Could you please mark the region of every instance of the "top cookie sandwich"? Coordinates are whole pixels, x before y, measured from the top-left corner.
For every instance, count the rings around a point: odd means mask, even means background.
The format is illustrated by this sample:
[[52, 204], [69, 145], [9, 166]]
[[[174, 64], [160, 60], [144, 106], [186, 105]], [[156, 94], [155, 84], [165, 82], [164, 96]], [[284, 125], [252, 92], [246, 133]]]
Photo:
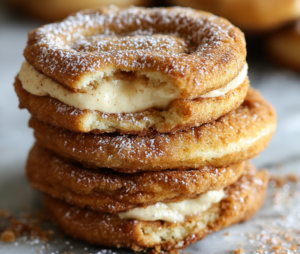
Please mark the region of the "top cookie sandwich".
[[115, 132], [140, 135], [171, 132], [186, 129], [212, 121], [238, 107], [245, 98], [248, 87], [245, 40], [242, 32], [225, 20], [207, 13], [183, 8], [159, 8], [149, 9], [133, 7], [122, 9], [112, 6], [80, 12], [60, 22], [44, 26], [30, 32], [24, 55], [26, 59], [15, 82], [15, 87], [20, 99], [20, 106], [25, 107], [36, 117], [49, 124], [78, 132], [92, 132], [96, 133]]

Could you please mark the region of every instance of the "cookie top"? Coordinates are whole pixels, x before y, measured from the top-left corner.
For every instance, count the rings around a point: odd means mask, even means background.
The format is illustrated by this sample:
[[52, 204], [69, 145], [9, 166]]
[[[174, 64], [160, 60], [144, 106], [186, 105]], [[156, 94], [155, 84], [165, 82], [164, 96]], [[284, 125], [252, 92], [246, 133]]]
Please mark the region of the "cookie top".
[[208, 13], [185, 8], [155, 8], [151, 9], [134, 7], [120, 9], [114, 6], [109, 6], [77, 13], [61, 22], [43, 26], [30, 32], [24, 54], [26, 59], [35, 69], [59, 83], [69, 90], [75, 92], [84, 92], [92, 86], [95, 86], [105, 78], [113, 76], [125, 80], [129, 75], [137, 77], [143, 76], [155, 82], [171, 84], [179, 93], [178, 98], [196, 98], [208, 92], [225, 86], [239, 74], [245, 65], [246, 51], [243, 33], [224, 19], [220, 18]]

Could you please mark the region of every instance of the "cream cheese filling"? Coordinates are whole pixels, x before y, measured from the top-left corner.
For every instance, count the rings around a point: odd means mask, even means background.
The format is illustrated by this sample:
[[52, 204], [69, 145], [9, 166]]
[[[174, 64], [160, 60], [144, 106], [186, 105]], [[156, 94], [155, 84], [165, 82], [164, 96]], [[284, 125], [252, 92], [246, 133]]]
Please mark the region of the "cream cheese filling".
[[[91, 87], [85, 92], [74, 92], [70, 91], [52, 79], [36, 71], [26, 60], [22, 65], [19, 75], [20, 80], [24, 89], [31, 94], [38, 96], [49, 96], [58, 100], [65, 104], [81, 110], [96, 110], [105, 113], [133, 113], [138, 112], [152, 108], [164, 109], [169, 105], [171, 101], [180, 97], [180, 92], [172, 85], [164, 82], [157, 85], [158, 83], [138, 76], [134, 81], [125, 79], [120, 80], [112, 77], [101, 80], [100, 84]], [[229, 91], [234, 89], [243, 83], [247, 75], [247, 63], [238, 76], [224, 87], [210, 92], [201, 96], [202, 98], [215, 97], [223, 95]]]
[[185, 200], [181, 202], [167, 203], [158, 203], [154, 205], [149, 206], [145, 208], [135, 208], [131, 210], [126, 212], [118, 213], [118, 216], [122, 219], [136, 219], [146, 221], [154, 221], [161, 220], [171, 222], [179, 222], [184, 221], [186, 216], [192, 216], [200, 213], [205, 211], [211, 207], [211, 205], [220, 202], [224, 198], [225, 194], [223, 189], [215, 191], [209, 191], [205, 193], [200, 195], [194, 199]]

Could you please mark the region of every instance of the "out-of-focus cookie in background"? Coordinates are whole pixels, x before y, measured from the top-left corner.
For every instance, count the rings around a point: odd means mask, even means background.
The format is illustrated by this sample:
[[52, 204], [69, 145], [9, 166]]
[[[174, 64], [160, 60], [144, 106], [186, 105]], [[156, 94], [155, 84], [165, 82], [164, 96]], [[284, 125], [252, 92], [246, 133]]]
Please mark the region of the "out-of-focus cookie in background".
[[300, 18], [300, 0], [169, 0], [169, 4], [189, 7], [214, 13], [227, 19], [244, 31], [247, 37], [248, 47], [248, 51], [257, 55], [261, 53], [267, 53], [269, 57], [279, 64], [295, 70], [300, 71], [300, 22], [293, 24], [296, 20]]
[[58, 21], [66, 17], [70, 14], [85, 9], [92, 8], [97, 6], [108, 5], [116, 5], [120, 7], [126, 7], [131, 5], [140, 6], [151, 6], [153, 0], [5, 0], [6, 5], [13, 10], [44, 22], [51, 22]]
[[279, 64], [295, 70], [300, 72], [300, 19], [298, 21], [283, 28], [275, 32], [266, 39], [265, 48], [271, 58]]
[[190, 7], [210, 12], [222, 17], [226, 18], [245, 32], [254, 33], [273, 30], [292, 20], [297, 19], [300, 15], [300, 0], [169, 0], [171, 4]]

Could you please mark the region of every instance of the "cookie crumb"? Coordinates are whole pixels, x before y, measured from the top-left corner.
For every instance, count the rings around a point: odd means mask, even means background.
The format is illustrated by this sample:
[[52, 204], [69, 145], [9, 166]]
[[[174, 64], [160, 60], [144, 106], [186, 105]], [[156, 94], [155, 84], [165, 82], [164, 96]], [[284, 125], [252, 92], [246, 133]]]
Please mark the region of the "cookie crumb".
[[297, 175], [291, 173], [285, 176], [271, 176], [270, 181], [271, 184], [275, 187], [280, 188], [286, 184], [291, 183], [296, 183], [298, 182], [298, 178]]
[[[274, 217], [267, 218], [265, 222], [262, 222], [260, 226], [261, 228], [260, 232], [255, 233], [251, 232], [245, 232], [244, 234], [248, 239], [248, 245], [250, 245], [252, 250], [256, 248], [253, 253], [260, 254], [289, 254], [300, 253], [300, 233], [298, 225], [299, 224], [300, 204], [299, 186], [300, 182], [298, 180], [299, 176], [294, 174], [287, 174], [271, 176], [271, 181], [269, 187], [268, 199], [272, 202], [271, 206], [281, 211]], [[232, 254], [238, 254], [241, 253], [237, 251]]]
[[21, 216], [16, 217], [6, 210], [0, 211], [0, 215], [2, 226], [0, 229], [1, 241], [6, 242], [15, 242], [16, 238], [25, 236], [29, 239], [38, 239], [44, 241], [50, 241], [54, 232], [53, 230], [43, 230], [41, 226], [42, 222], [46, 221], [46, 215], [41, 216], [40, 214], [31, 215], [31, 214], [27, 212]]
[[1, 237], [1, 241], [4, 242], [9, 242], [11, 243], [15, 241], [15, 234], [9, 229], [5, 230], [3, 233], [2, 231]]
[[293, 236], [289, 234], [285, 236], [285, 240], [290, 243], [293, 242]]
[[236, 249], [235, 249], [232, 254], [244, 254], [245, 252], [245, 250], [240, 248]]
[[297, 175], [293, 174], [288, 174], [287, 176], [287, 180], [291, 182], [296, 183], [298, 182], [298, 178]]
[[279, 188], [286, 184], [286, 179], [284, 177], [280, 176], [271, 176], [270, 179], [270, 183], [276, 187]]
[[282, 250], [282, 246], [280, 245], [275, 245], [271, 247], [271, 250], [275, 250], [274, 251], [278, 250]]
[[292, 251], [296, 251], [298, 249], [298, 245], [296, 244], [295, 244], [291, 246], [290, 249]]
[[225, 232], [224, 235], [225, 236], [229, 236], [231, 234], [229, 232]]

